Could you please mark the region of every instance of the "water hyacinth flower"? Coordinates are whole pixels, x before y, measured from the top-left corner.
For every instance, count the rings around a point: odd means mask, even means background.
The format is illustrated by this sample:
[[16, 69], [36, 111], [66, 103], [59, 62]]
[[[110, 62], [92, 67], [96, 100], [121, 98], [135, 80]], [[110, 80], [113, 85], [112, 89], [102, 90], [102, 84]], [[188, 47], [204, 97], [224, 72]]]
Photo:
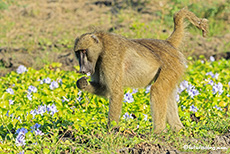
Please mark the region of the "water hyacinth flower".
[[134, 94], [138, 92], [138, 88], [134, 88], [136, 89], [132, 89], [132, 94]]
[[7, 90], [6, 88], [6, 92], [12, 95], [14, 95], [14, 90], [12, 88], [8, 88]]
[[37, 110], [36, 114], [40, 114], [42, 117], [43, 115], [47, 110], [46, 105], [40, 105]]
[[58, 112], [57, 108], [56, 108], [55, 104], [50, 105], [50, 103], [47, 107], [47, 105], [40, 105], [38, 108], [38, 109], [31, 110], [30, 113], [32, 116], [33, 114], [33, 118], [34, 120], [35, 116], [40, 114], [42, 117], [45, 112], [46, 114], [46, 111], [50, 114], [52, 115], [57, 112]]
[[218, 110], [222, 111], [222, 108], [217, 106], [216, 104], [214, 107], [215, 108]]
[[180, 97], [179, 94], [176, 94], [176, 102], [179, 102], [180, 101]]
[[144, 120], [147, 121], [148, 119], [148, 115], [147, 114], [143, 114], [144, 116]]
[[193, 96], [196, 96], [200, 94], [198, 90], [193, 88], [191, 89], [190, 89], [187, 91], [190, 97], [193, 98], [195, 97]]
[[219, 75], [218, 73], [213, 74], [212, 72], [207, 72], [206, 75], [208, 76], [209, 75], [213, 78], [214, 78], [218, 79]]
[[47, 84], [50, 84], [51, 83], [51, 79], [48, 77], [44, 79], [43, 78], [43, 82]]
[[77, 99], [78, 102], [81, 102], [82, 98], [82, 97], [79, 96]]
[[146, 87], [146, 89], [145, 93], [149, 93], [151, 88], [151, 85], [150, 85]]
[[50, 103], [47, 107], [47, 111], [50, 112], [51, 115], [53, 115], [57, 112], [58, 112], [57, 108], [56, 108], [55, 104], [50, 105]]
[[50, 86], [49, 86], [51, 90], [53, 90], [59, 87], [58, 82], [54, 81], [52, 82], [51, 82]]
[[184, 111], [186, 108], [186, 106], [182, 105], [181, 106], [182, 111]]
[[91, 77], [91, 73], [89, 71], [86, 75], [89, 77], [90, 75]]
[[179, 87], [178, 90], [179, 93], [183, 92], [184, 90], [188, 88], [189, 84], [188, 81], [185, 80], [181, 82]]
[[133, 119], [132, 114], [129, 115], [129, 113], [127, 111], [123, 116], [124, 119], [128, 120], [129, 119]]
[[22, 146], [26, 145], [25, 140], [25, 133], [24, 135], [21, 131], [17, 136], [15, 142], [16, 146]]
[[9, 100], [9, 105], [13, 105], [14, 104], [14, 100], [9, 99], [11, 100]]
[[16, 72], [19, 74], [21, 74], [27, 71], [28, 71], [26, 67], [24, 65], [20, 65], [17, 69]]
[[69, 100], [71, 99], [67, 99], [67, 98], [63, 96], [62, 103], [66, 101], [67, 102], [71, 101]]
[[230, 88], [230, 82], [229, 80], [228, 85]]
[[32, 93], [36, 93], [37, 92], [37, 88], [34, 86], [30, 85], [28, 88], [28, 92], [30, 93], [34, 92]]
[[199, 111], [197, 110], [199, 109], [195, 106], [194, 105], [190, 106], [190, 111], [195, 112]]
[[25, 140], [25, 134], [29, 131], [25, 128], [20, 128], [22, 129], [18, 129], [16, 132], [16, 134], [18, 134], [15, 141], [16, 146], [22, 146], [26, 145]]
[[59, 78], [58, 83], [60, 83], [61, 86], [63, 83], [61, 78], [60, 80]]
[[9, 109], [6, 114], [7, 118], [9, 115]]
[[17, 129], [16, 132], [16, 134], [19, 134], [20, 132], [24, 134], [25, 134], [29, 131], [27, 129], [22, 127], [21, 129]]
[[36, 110], [32, 110], [31, 109], [30, 114], [33, 115], [33, 120], [37, 114], [37, 110], [35, 109]]
[[188, 81], [184, 81], [186, 80], [182, 81], [178, 89], [179, 94], [180, 93], [184, 91], [185, 89], [191, 98], [192, 98], [197, 95], [199, 95], [199, 91], [197, 89], [196, 90], [194, 86], [188, 83]]
[[215, 58], [212, 56], [210, 56], [210, 61], [213, 62], [215, 61]]
[[31, 102], [32, 100], [32, 96], [29, 92], [27, 95], [27, 97]]
[[35, 133], [35, 135], [40, 135], [41, 136], [45, 134], [40, 130], [38, 129], [34, 131]]
[[219, 81], [218, 83], [213, 85], [213, 89], [212, 90], [214, 95], [218, 92], [220, 96], [223, 92], [223, 86]]
[[124, 96], [124, 102], [131, 103], [135, 100], [134, 99], [132, 95], [132, 93], [127, 92]]
[[207, 81], [209, 85], [213, 86], [214, 85], [214, 81], [213, 80], [209, 80], [205, 79], [205, 81]]
[[24, 150], [20, 152], [18, 153], [20, 154], [24, 154]]
[[40, 135], [41, 136], [45, 134], [40, 130], [39, 129], [41, 125], [37, 123], [35, 125], [31, 127], [32, 130], [30, 131], [35, 133], [35, 135]]

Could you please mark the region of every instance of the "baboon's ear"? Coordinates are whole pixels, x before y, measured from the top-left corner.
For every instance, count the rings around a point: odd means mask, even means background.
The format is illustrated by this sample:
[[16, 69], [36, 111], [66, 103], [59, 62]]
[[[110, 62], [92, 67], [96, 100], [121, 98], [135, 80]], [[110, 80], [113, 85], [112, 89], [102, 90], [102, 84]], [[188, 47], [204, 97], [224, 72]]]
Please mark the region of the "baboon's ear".
[[78, 36], [75, 40], [75, 45], [78, 43], [79, 39], [79, 38]]
[[74, 51], [75, 49], [75, 48], [79, 40], [79, 38], [78, 36], [75, 40], [74, 47]]
[[91, 35], [91, 39], [92, 37], [93, 39], [96, 43], [99, 43], [99, 40], [97, 36], [95, 35]]

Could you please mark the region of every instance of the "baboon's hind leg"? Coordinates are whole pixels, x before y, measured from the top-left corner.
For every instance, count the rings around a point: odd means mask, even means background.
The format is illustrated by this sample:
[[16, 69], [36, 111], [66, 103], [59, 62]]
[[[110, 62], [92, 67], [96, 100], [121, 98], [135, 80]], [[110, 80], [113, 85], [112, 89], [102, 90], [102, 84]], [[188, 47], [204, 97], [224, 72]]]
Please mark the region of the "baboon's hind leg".
[[152, 118], [153, 119], [154, 131], [155, 133], [159, 133], [165, 129], [166, 125], [167, 106], [168, 96], [170, 95], [170, 91], [168, 87], [168, 82], [164, 80], [164, 74], [161, 70], [161, 72], [156, 81], [151, 87], [150, 92], [150, 103]]
[[173, 91], [173, 92], [170, 96], [168, 101], [167, 112], [167, 121], [171, 127], [172, 130], [178, 131], [183, 128], [184, 128], [184, 127], [179, 118], [178, 112], [178, 108], [177, 104], [176, 99], [177, 88], [176, 87]]
[[[176, 87], [176, 85], [178, 81], [179, 76], [175, 70], [171, 68], [167, 68], [169, 69], [161, 69], [161, 71], [156, 81], [151, 87], [151, 89], [150, 94], [151, 94], [150, 98], [150, 102], [152, 115], [154, 127], [154, 131], [155, 133], [159, 133], [164, 130], [166, 126], [167, 114], [168, 103], [169, 99], [173, 98], [172, 95], [174, 95], [173, 92]], [[176, 105], [177, 104], [170, 103], [170, 107], [171, 111], [174, 110], [173, 116], [176, 117], [178, 116]], [[171, 118], [170, 121], [171, 123]]]

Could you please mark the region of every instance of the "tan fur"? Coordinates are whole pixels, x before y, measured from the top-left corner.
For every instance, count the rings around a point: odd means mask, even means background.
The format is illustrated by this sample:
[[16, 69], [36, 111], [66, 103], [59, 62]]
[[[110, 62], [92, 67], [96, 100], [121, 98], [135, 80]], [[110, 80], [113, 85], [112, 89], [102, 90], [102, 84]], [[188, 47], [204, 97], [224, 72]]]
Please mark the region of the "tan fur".
[[184, 27], [183, 22], [184, 18], [188, 18], [191, 22], [206, 34], [207, 26], [207, 20], [198, 18], [191, 12], [186, 9], [183, 9], [174, 15], [174, 22], [175, 26], [174, 31], [167, 40], [145, 39], [128, 39], [115, 34], [100, 32], [87, 33], [76, 39], [74, 50], [80, 65], [80, 69], [82, 73], [92, 72], [91, 81], [90, 83], [87, 82], [87, 78], [83, 77], [77, 81], [78, 88], [88, 92], [102, 96], [109, 97], [109, 123], [114, 120], [118, 123], [122, 108], [123, 94], [123, 88], [126, 87], [135, 87], [133, 88], [145, 87], [151, 84], [150, 97], [151, 110], [155, 132], [158, 133], [165, 129], [167, 120], [173, 130], [178, 130], [184, 127], [179, 119], [177, 105], [175, 98], [177, 85], [185, 71], [185, 64], [186, 62], [184, 57], [178, 48], [184, 35]]

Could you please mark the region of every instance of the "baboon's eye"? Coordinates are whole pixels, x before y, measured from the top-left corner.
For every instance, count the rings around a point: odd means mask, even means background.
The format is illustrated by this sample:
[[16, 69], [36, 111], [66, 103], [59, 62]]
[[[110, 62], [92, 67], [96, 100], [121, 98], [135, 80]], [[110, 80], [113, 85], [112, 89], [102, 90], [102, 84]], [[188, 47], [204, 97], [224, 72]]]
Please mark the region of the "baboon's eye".
[[75, 51], [75, 54], [78, 59], [80, 56], [80, 52], [79, 51]]
[[82, 49], [82, 53], [85, 54], [87, 54], [85, 53], [87, 52], [85, 48], [83, 51]]

